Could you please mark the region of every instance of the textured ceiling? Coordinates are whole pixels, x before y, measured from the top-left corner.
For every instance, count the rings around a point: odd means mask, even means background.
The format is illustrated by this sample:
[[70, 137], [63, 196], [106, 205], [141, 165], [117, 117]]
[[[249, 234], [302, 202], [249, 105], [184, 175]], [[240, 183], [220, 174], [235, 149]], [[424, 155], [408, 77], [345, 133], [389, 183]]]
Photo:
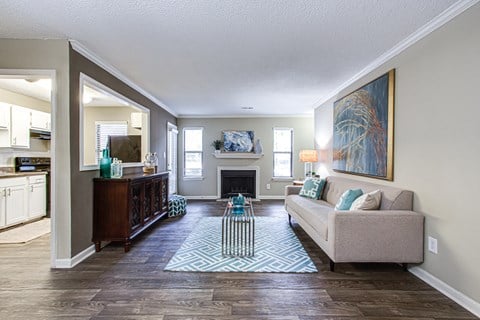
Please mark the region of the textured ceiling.
[[[359, 72], [377, 58], [440, 14], [457, 1], [451, 0], [268, 0], [261, 1], [239, 0], [146, 1], [45, 0], [0, 0], [0, 38], [58, 38], [75, 40], [116, 69], [180, 116], [211, 115], [274, 115], [311, 114], [315, 104]], [[243, 111], [241, 107], [254, 107]]]

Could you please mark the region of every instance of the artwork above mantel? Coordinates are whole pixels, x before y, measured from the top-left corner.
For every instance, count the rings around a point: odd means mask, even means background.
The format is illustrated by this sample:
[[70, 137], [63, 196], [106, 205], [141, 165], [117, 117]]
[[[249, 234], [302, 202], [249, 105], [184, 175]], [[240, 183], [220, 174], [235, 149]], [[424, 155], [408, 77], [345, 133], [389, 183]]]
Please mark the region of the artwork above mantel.
[[214, 153], [212, 154], [216, 157], [214, 158], [233, 159], [258, 159], [264, 156], [263, 155], [263, 154], [250, 153], [242, 152], [221, 152], [219, 153]]

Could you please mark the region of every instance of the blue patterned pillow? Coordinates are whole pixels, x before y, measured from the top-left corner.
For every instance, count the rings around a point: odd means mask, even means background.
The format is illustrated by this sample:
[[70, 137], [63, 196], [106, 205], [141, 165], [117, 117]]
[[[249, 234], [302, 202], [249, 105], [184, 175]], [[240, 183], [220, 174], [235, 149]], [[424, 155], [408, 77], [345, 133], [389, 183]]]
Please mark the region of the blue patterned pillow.
[[349, 210], [352, 204], [355, 200], [356, 199], [364, 193], [361, 189], [350, 189], [348, 190], [347, 190], [343, 193], [335, 207], [335, 210]]
[[309, 178], [307, 178], [304, 183], [301, 190], [300, 189], [299, 195], [313, 199], [319, 199], [321, 195], [326, 182], [325, 179]]

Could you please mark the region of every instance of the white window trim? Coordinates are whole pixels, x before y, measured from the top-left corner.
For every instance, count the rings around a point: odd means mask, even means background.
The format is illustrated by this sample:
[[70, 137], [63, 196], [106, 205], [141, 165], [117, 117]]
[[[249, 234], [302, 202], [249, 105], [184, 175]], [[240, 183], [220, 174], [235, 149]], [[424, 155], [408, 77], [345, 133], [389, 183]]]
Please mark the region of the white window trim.
[[[276, 176], [274, 175], [275, 169], [275, 160], [274, 162], [275, 156], [274, 158], [275, 153], [283, 153], [281, 152], [276, 152], [274, 149], [275, 145], [273, 142], [272, 155], [272, 180], [275, 181], [293, 181], [294, 179], [293, 175], [294, 175], [293, 153], [294, 149], [294, 129], [290, 127], [273, 127], [272, 130], [273, 136], [273, 140], [275, 139], [275, 135], [274, 134], [275, 130], [290, 130], [291, 134], [291, 152], [290, 150], [291, 157], [291, 161], [290, 176]], [[285, 153], [287, 152], [282, 152]]]
[[[184, 127], [182, 130], [183, 158], [182, 175], [183, 181], [187, 180], [192, 181], [198, 180], [196, 181], [204, 180], [204, 153], [203, 140], [204, 127]], [[185, 175], [185, 156], [187, 151], [185, 151], [185, 131], [188, 130], [201, 130], [202, 134], [202, 150], [198, 151], [188, 151], [191, 152], [201, 152], [201, 164], [202, 162], [201, 171], [201, 175], [195, 176], [189, 175]]]
[[[142, 129], [142, 153], [145, 154], [144, 150], [150, 150], [150, 110], [117, 92], [103, 84], [83, 73], [80, 73], [79, 90], [79, 170], [82, 171], [99, 170], [99, 165], [84, 164], [84, 109], [85, 107], [82, 99], [84, 91], [84, 86], [86, 85], [93, 88], [98, 91], [107, 95], [111, 95], [120, 100], [124, 101], [134, 109], [137, 109], [146, 115], [146, 120]], [[143, 162], [136, 162], [132, 163], [123, 163], [123, 167], [136, 167], [143, 166]]]

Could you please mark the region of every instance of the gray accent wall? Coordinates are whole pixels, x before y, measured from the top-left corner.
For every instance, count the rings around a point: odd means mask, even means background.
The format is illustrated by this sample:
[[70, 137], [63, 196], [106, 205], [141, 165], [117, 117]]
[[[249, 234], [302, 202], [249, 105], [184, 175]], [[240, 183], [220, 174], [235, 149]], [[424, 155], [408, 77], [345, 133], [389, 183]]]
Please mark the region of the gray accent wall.
[[[273, 127], [294, 128], [294, 149], [293, 156], [294, 178], [301, 178], [304, 174], [304, 165], [298, 161], [298, 154], [301, 149], [312, 149], [314, 145], [313, 126], [313, 117], [260, 117], [256, 118], [178, 118], [178, 128], [179, 132], [178, 141], [178, 193], [186, 196], [200, 198], [215, 198], [217, 194], [217, 166], [260, 166], [260, 184], [259, 196], [265, 198], [276, 198], [284, 196], [284, 186], [291, 183], [291, 181], [277, 181], [272, 179], [273, 173]], [[216, 139], [222, 140], [222, 130], [254, 130], [256, 139], [260, 139], [263, 149], [264, 156], [259, 159], [218, 159], [213, 156], [214, 149], [211, 145], [212, 141]], [[204, 179], [200, 180], [183, 180], [183, 131], [184, 127], [204, 127], [203, 144], [203, 157], [204, 169], [203, 173]], [[265, 189], [267, 184], [271, 186], [270, 190]]]
[[150, 113], [150, 151], [159, 153], [159, 170], [164, 171], [166, 167], [166, 161], [162, 155], [166, 151], [167, 133], [167, 122], [176, 124], [176, 118], [168, 112], [102, 68], [75, 51], [70, 46], [70, 123], [71, 129], [70, 140], [71, 146], [70, 150], [71, 172], [72, 181], [76, 182], [71, 184], [72, 203], [71, 207], [72, 245], [72, 256], [76, 255], [85, 249], [92, 245], [93, 189], [93, 178], [99, 176], [99, 171], [79, 171], [79, 94], [80, 72], [85, 74], [131, 100], [149, 109]]
[[[333, 102], [345, 95], [392, 69], [396, 70], [394, 161], [394, 178], [393, 182], [350, 176], [352, 178], [414, 190], [414, 210], [425, 214], [425, 249], [424, 262], [420, 268], [474, 300], [480, 303], [480, 216], [477, 203], [480, 177], [477, 169], [480, 156], [479, 140], [480, 136], [478, 120], [480, 116], [479, 80], [480, 68], [480, 4], [477, 4], [342, 91], [335, 97], [315, 109], [315, 133], [319, 147], [328, 150], [326, 168], [333, 175], [345, 176], [331, 170], [332, 148]], [[438, 239], [438, 254], [430, 253], [427, 248], [427, 235]]]

